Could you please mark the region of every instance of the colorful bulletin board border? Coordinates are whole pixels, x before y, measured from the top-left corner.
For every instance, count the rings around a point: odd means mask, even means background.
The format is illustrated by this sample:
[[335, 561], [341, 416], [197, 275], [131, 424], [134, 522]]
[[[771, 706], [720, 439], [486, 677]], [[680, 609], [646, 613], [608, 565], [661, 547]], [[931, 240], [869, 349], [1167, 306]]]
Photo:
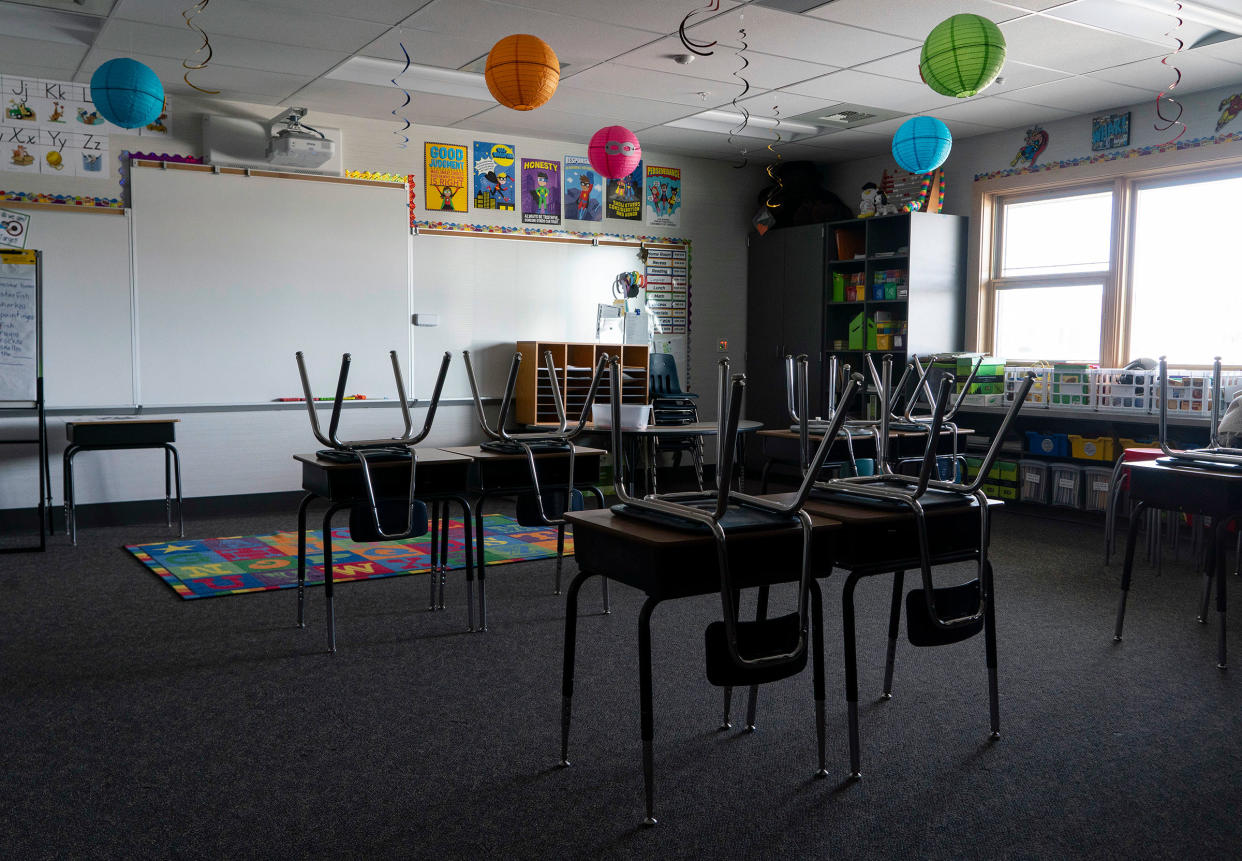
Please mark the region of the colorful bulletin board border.
[[1160, 153], [1185, 150], [1234, 142], [1242, 141], [1242, 132], [1231, 133], [1143, 146], [1121, 151], [1098, 153], [1088, 156], [1015, 168], [1009, 168], [974, 175], [974, 182], [1013, 176], [1038, 173], [1087, 165], [1143, 157]]
[[405, 183], [412, 180], [412, 175], [381, 172], [350, 170], [346, 170], [344, 175], [348, 178], [376, 181], [388, 182]]
[[676, 244], [690, 246], [690, 239], [674, 237], [578, 231], [567, 229], [538, 228], [491, 224], [472, 224], [412, 219], [411, 226], [417, 230], [450, 231], [488, 235], [516, 235], [538, 237], [589, 239], [608, 239], [657, 244]]
[[63, 205], [72, 207], [122, 209], [126, 205], [119, 199], [87, 196], [0, 190], [0, 202], [19, 204], [42, 204]]

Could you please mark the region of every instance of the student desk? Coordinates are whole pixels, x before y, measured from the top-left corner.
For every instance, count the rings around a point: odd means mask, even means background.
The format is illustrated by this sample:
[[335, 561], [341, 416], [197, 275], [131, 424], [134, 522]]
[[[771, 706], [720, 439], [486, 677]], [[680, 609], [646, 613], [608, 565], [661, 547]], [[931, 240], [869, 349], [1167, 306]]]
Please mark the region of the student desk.
[[[323, 499], [329, 504], [323, 518], [324, 582], [327, 611], [329, 651], [335, 653], [335, 633], [333, 607], [333, 576], [331, 522], [336, 511], [358, 504], [369, 506], [360, 464], [323, 460], [313, 453], [293, 455], [301, 465], [304, 494], [298, 509], [298, 626], [304, 627], [307, 511], [312, 500]], [[470, 504], [465, 497], [471, 461], [468, 457], [433, 448], [416, 450], [416, 499], [434, 502], [437, 512], [441, 502], [455, 501], [462, 506], [465, 530], [468, 630], [473, 630], [473, 566]], [[409, 491], [409, 461], [399, 460], [370, 463], [375, 499], [406, 499]], [[432, 548], [432, 609], [435, 605], [436, 568], [447, 561], [447, 516], [443, 528]]]
[[[639, 639], [641, 722], [647, 824], [653, 824], [653, 718], [650, 619], [655, 607], [664, 600], [719, 593], [721, 585], [715, 545], [709, 533], [678, 530], [614, 514], [610, 509], [566, 513], [574, 529], [575, 553], [580, 571], [568, 587], [565, 623], [562, 695], [562, 765], [568, 765], [568, 745], [573, 687], [578, 593], [584, 581], [596, 574], [642, 590], [647, 596], [639, 615]], [[740, 588], [798, 581], [800, 576], [802, 537], [801, 528], [791, 524], [789, 528], [740, 532], [729, 537], [730, 567]], [[817, 669], [816, 699], [822, 700], [823, 659], [822, 604], [818, 583], [812, 578], [813, 641], [810, 647]], [[829, 540], [839, 524], [831, 519], [815, 516], [813, 520], [813, 554], [824, 562], [812, 573], [819, 578], [831, 573]]]
[[1216, 608], [1219, 622], [1218, 641], [1218, 668], [1227, 669], [1226, 636], [1226, 582], [1225, 569], [1227, 524], [1242, 514], [1242, 472], [1214, 468], [1206, 461], [1202, 467], [1169, 463], [1163, 458], [1156, 461], [1130, 463], [1130, 500], [1137, 503], [1130, 516], [1114, 639], [1121, 640], [1138, 528], [1145, 509], [1172, 510], [1212, 517], [1214, 536], [1208, 548], [1208, 563], [1201, 621], [1205, 621], [1211, 576], [1216, 579]]
[[167, 526], [172, 527], [172, 475], [175, 475], [176, 495], [180, 534], [184, 538], [184, 519], [178, 451], [173, 444], [177, 419], [154, 419], [119, 418], [65, 423], [68, 444], [63, 454], [64, 503], [67, 531], [72, 543], [76, 546], [76, 509], [74, 495], [73, 462], [77, 454], [81, 451], [162, 448], [165, 453], [165, 495]]
[[[508, 496], [533, 491], [528, 461], [524, 453], [511, 454], [491, 451], [473, 445], [469, 446], [446, 447], [443, 451], [469, 459], [471, 463], [469, 487], [475, 497], [475, 546], [479, 586], [480, 631], [487, 631], [485, 580], [483, 505], [488, 496]], [[607, 452], [602, 449], [574, 446], [574, 487], [595, 493], [602, 506], [602, 496], [596, 487], [601, 477], [601, 459]], [[543, 452], [534, 454], [541, 491], [564, 488], [568, 477], [568, 452]]]
[[[786, 465], [798, 470], [800, 437], [799, 432], [788, 429], [772, 429], [758, 431], [763, 463], [761, 474], [761, 493], [767, 493], [769, 471], [774, 464]], [[898, 459], [906, 457], [922, 457], [927, 432], [911, 430], [890, 430], [889, 437], [891, 443], [890, 462], [895, 464]], [[875, 457], [875, 436], [868, 432], [853, 434], [853, 447], [857, 457]], [[848, 450], [846, 441], [842, 436], [832, 443], [829, 460], [844, 457]], [[811, 432], [809, 436], [811, 456], [822, 438], [822, 434]], [[958, 428], [959, 438], [975, 432], [969, 428]], [[941, 432], [941, 437], [952, 437], [952, 431], [945, 427]], [[944, 452], [945, 456], [961, 452]]]

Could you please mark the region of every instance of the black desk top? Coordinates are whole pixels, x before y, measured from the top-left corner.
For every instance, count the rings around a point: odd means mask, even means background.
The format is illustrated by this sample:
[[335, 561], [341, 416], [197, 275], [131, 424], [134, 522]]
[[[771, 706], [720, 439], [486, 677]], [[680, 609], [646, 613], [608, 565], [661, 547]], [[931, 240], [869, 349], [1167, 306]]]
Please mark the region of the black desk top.
[[[468, 463], [470, 459], [466, 456], [442, 449], [430, 448], [416, 448], [418, 466], [435, 464]], [[293, 454], [294, 459], [306, 465], [325, 470], [357, 470], [359, 466], [358, 462], [346, 463], [321, 459], [314, 453]], [[387, 461], [370, 461], [372, 470], [381, 470], [399, 466], [408, 472], [408, 460], [389, 460]]]
[[[334, 502], [365, 498], [366, 492], [360, 464], [322, 460], [313, 453], [292, 455], [302, 466], [302, 484], [304, 490]], [[470, 458], [435, 448], [417, 449], [416, 497], [464, 493], [468, 486], [468, 475], [472, 462]], [[392, 460], [369, 462], [375, 494], [381, 498], [405, 498], [409, 492], [409, 460]]]
[[[467, 457], [473, 460], [486, 462], [519, 460], [526, 461], [526, 453], [515, 453], [511, 454], [483, 449], [476, 445], [470, 446], [460, 446], [444, 447], [443, 451], [457, 455]], [[575, 457], [594, 456], [606, 454], [605, 450], [601, 449], [574, 445]], [[568, 452], [535, 452], [533, 456], [537, 459], [546, 458], [568, 458]]]
[[1133, 500], [1146, 502], [1154, 508], [1220, 516], [1242, 511], [1242, 471], [1220, 470], [1147, 461], [1127, 464], [1130, 475], [1130, 495]]

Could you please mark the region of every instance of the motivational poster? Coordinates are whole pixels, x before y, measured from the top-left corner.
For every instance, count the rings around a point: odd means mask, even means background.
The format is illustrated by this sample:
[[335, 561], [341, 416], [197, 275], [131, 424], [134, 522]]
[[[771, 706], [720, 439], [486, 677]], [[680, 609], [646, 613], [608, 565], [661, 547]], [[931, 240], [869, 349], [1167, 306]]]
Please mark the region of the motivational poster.
[[430, 211], [453, 212], [466, 212], [468, 208], [468, 168], [466, 146], [426, 142], [425, 146], [425, 208]]
[[522, 158], [521, 163], [522, 213], [522, 222], [527, 224], [556, 225], [561, 224], [561, 166], [559, 161]]
[[512, 144], [477, 141], [473, 143], [474, 157], [474, 208], [507, 211], [515, 210], [516, 194], [515, 150]]

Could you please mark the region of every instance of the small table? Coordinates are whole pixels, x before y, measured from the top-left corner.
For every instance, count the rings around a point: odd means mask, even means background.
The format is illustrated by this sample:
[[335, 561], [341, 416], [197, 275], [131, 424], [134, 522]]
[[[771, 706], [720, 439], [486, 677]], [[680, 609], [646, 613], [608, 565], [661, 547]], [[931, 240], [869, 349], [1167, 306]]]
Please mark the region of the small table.
[[[638, 638], [643, 768], [647, 824], [653, 824], [654, 732], [650, 619], [655, 607], [664, 600], [718, 593], [721, 587], [716, 545], [709, 533], [680, 530], [617, 515], [609, 509], [566, 513], [574, 529], [575, 551], [580, 571], [567, 589], [562, 686], [562, 765], [568, 765], [568, 745], [574, 677], [578, 593], [585, 580], [597, 574], [643, 591], [647, 597], [639, 615]], [[799, 581], [801, 569], [802, 532], [793, 524], [788, 528], [749, 531], [729, 537], [730, 569], [739, 588]], [[816, 578], [828, 577], [832, 570], [831, 539], [841, 524], [829, 518], [813, 515], [812, 555], [816, 562], [812, 572], [812, 659], [815, 663], [817, 700], [823, 700], [823, 660], [822, 599]]]
[[[304, 496], [298, 507], [298, 626], [304, 628], [307, 508], [314, 499], [324, 499], [330, 504], [323, 517], [324, 578], [329, 652], [336, 652], [333, 604], [333, 577], [331, 521], [335, 512], [358, 503], [369, 504], [360, 464], [325, 460], [313, 453], [293, 455], [302, 467]], [[461, 504], [466, 543], [468, 630], [473, 630], [473, 567], [470, 504], [464, 497], [471, 463], [469, 458], [438, 449], [417, 449], [416, 472], [416, 499], [436, 503], [435, 512], [439, 512], [439, 501], [455, 501]], [[370, 470], [376, 499], [408, 498], [409, 489], [409, 460], [371, 461]], [[434, 593], [437, 553], [441, 547], [447, 557], [447, 516], [444, 527], [432, 549], [432, 609], [435, 605]]]
[[[473, 446], [445, 447], [443, 451], [467, 458], [472, 462], [469, 485], [476, 496], [475, 511], [475, 547], [479, 586], [480, 630], [487, 631], [483, 504], [488, 496], [508, 496], [534, 491], [528, 462], [525, 453], [513, 454], [492, 451]], [[607, 451], [575, 445], [573, 487], [595, 494], [602, 508], [604, 499], [597, 487], [601, 472], [601, 460]], [[567, 481], [568, 451], [562, 452], [542, 452], [534, 454], [541, 489], [565, 488]], [[558, 552], [563, 546], [563, 528], [558, 533]]]
[[80, 451], [161, 448], [165, 451], [165, 478], [167, 526], [172, 527], [172, 507], [171, 502], [172, 476], [175, 475], [176, 495], [180, 537], [184, 537], [184, 519], [179, 461], [179, 456], [174, 444], [176, 419], [115, 418], [89, 421], [66, 422], [67, 446], [63, 454], [64, 486], [64, 504], [67, 528], [72, 544], [76, 545], [76, 509], [74, 497], [73, 460]]
[[1216, 581], [1216, 607], [1219, 621], [1218, 642], [1218, 668], [1227, 669], [1226, 636], [1226, 590], [1225, 561], [1228, 523], [1242, 514], [1242, 471], [1214, 468], [1206, 462], [1201, 466], [1167, 462], [1163, 460], [1128, 463], [1130, 500], [1137, 503], [1130, 516], [1114, 639], [1121, 642], [1127, 598], [1131, 579], [1136, 540], [1141, 512], [1147, 508], [1176, 511], [1212, 517], [1213, 538], [1208, 548], [1208, 561], [1200, 622], [1205, 622], [1212, 576]]

